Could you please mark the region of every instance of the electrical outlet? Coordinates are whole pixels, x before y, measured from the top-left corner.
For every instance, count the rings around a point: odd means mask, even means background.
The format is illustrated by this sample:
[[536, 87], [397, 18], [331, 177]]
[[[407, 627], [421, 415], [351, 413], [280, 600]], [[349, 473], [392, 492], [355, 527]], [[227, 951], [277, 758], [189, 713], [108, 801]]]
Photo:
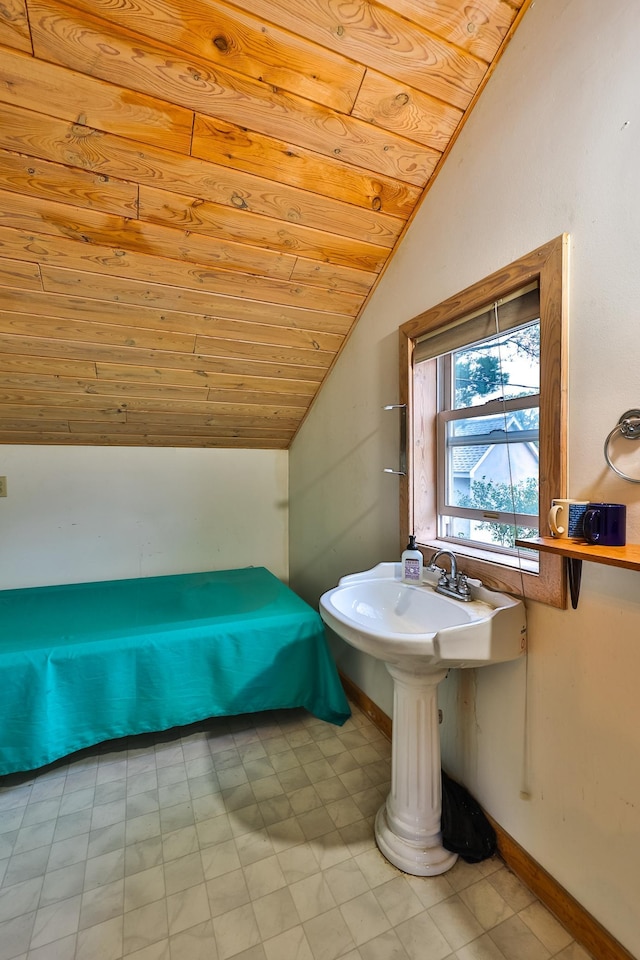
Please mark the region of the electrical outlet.
[[7, 477], [0, 477], [0, 497], [7, 497]]

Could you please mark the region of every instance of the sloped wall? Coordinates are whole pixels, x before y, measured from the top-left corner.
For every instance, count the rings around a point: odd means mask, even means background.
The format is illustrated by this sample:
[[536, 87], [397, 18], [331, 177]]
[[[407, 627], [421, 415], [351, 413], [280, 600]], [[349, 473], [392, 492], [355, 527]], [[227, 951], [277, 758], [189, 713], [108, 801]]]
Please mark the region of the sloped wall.
[[[397, 427], [381, 407], [397, 398], [396, 328], [404, 321], [565, 231], [571, 234], [569, 495], [629, 504], [629, 542], [640, 542], [640, 487], [622, 481], [604, 466], [603, 440], [625, 410], [640, 406], [638, 311], [640, 303], [640, 181], [636, 174], [640, 145], [637, 92], [640, 88], [639, 25], [634, 0], [612, 0], [604, 14], [599, 0], [535, 0], [503, 58], [293, 446], [290, 458], [291, 581], [311, 603], [343, 574], [400, 556], [397, 482], [381, 470], [397, 461]], [[585, 563], [579, 609], [560, 611], [529, 602], [529, 661], [449, 675], [441, 688], [443, 757], [505, 829], [635, 955], [640, 956], [637, 904], [640, 900], [640, 698], [640, 574]], [[383, 667], [335, 642], [340, 667], [386, 712], [391, 712], [391, 685]], [[640, 450], [629, 450], [623, 465], [640, 477]]]

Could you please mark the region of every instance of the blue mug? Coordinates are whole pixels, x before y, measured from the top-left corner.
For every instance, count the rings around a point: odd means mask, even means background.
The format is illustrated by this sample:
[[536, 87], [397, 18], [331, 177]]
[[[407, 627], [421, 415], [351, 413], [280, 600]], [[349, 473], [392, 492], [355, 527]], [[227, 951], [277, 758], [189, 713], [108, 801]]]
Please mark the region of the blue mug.
[[583, 517], [583, 536], [586, 541], [592, 544], [614, 546], [623, 546], [626, 542], [626, 505], [622, 504], [589, 502]]

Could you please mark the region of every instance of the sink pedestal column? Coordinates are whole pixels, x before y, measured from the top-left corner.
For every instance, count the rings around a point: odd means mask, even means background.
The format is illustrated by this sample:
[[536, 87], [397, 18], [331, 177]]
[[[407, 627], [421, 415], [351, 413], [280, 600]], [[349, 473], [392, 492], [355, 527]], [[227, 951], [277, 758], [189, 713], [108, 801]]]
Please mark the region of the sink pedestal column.
[[394, 665], [385, 664], [394, 681], [393, 731], [392, 740], [392, 781], [390, 794], [376, 816], [375, 833], [378, 846], [385, 857], [402, 871], [415, 876], [433, 876], [446, 872], [457, 861], [457, 855], [445, 850], [441, 842], [441, 776], [437, 694], [437, 685], [447, 674], [447, 669], [425, 672], [401, 669]]

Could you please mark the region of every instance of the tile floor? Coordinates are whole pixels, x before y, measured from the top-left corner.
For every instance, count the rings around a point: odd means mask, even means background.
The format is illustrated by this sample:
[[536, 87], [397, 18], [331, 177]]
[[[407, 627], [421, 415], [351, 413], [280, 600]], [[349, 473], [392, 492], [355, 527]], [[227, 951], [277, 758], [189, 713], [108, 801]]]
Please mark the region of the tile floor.
[[111, 742], [47, 768], [38, 775], [0, 778], [0, 960], [254, 960], [588, 960], [587, 954], [497, 858], [473, 866], [460, 861], [444, 877], [419, 879], [402, 874], [380, 856], [373, 839], [373, 818], [388, 789], [390, 744], [364, 715], [357, 710], [342, 729], [320, 721], [299, 710], [214, 720], [181, 730]]

